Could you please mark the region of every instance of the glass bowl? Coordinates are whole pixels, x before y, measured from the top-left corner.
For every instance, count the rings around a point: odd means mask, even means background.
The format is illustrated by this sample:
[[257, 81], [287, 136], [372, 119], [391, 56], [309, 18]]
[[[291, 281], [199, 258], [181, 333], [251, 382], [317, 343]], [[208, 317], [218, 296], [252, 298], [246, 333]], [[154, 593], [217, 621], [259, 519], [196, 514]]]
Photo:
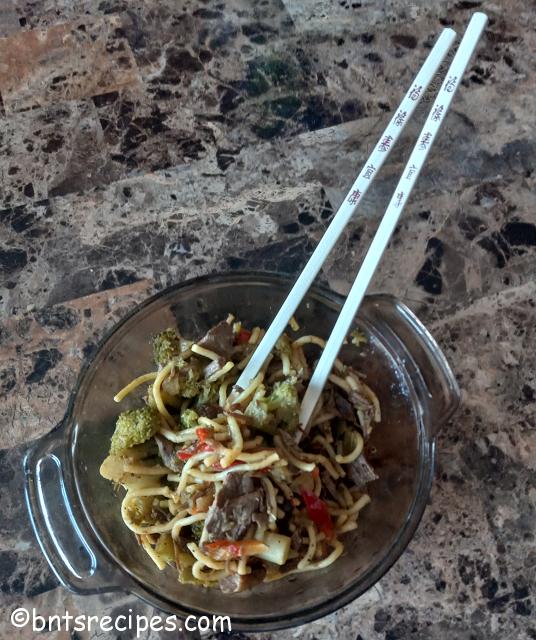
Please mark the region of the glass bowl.
[[[459, 402], [459, 392], [451, 370], [433, 338], [407, 307], [390, 296], [367, 296], [355, 321], [369, 341], [353, 354], [352, 363], [365, 377], [380, 399], [383, 420], [372, 433], [369, 458], [380, 478], [370, 485], [371, 504], [360, 514], [359, 529], [344, 536], [345, 552], [334, 565], [320, 571], [292, 575], [280, 581], [260, 585], [250, 592], [231, 594], [178, 583], [172, 567], [159, 572], [120, 517], [120, 497], [99, 473], [99, 466], [106, 455], [119, 408], [112, 395], [134, 377], [152, 369], [150, 337], [169, 326], [178, 326], [185, 336], [198, 337], [231, 312], [247, 326], [268, 326], [292, 284], [282, 275], [249, 272], [202, 277], [171, 287], [141, 304], [109, 333], [81, 372], [63, 420], [53, 431], [31, 445], [24, 459], [27, 504], [40, 546], [61, 583], [78, 594], [123, 590], [136, 595], [160, 609], [180, 616], [229, 615], [235, 630], [264, 631], [302, 624], [330, 613], [364, 593], [390, 568], [410, 541], [425, 508], [433, 476], [435, 430], [452, 415]], [[344, 298], [323, 288], [312, 288], [295, 315], [302, 333], [328, 337]], [[139, 396], [122, 403], [121, 410], [137, 404]]]

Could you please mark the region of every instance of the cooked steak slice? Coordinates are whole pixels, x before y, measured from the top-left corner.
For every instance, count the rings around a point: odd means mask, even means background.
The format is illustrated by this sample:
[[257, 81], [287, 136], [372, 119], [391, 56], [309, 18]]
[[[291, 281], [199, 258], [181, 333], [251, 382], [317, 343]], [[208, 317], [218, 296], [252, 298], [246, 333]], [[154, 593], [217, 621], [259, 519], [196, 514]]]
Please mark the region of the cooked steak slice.
[[374, 480], [378, 479], [378, 477], [374, 471], [374, 470], [367, 461], [364, 454], [362, 454], [354, 461], [346, 466], [347, 477], [359, 488]]
[[233, 347], [234, 337], [232, 327], [228, 322], [222, 321], [208, 331], [197, 343], [198, 345], [216, 353], [228, 360], [229, 360], [233, 352]]
[[211, 540], [219, 540], [223, 539], [236, 540], [244, 538], [248, 529], [253, 523], [265, 521], [263, 517], [266, 513], [266, 503], [264, 491], [259, 481], [246, 474], [234, 473], [229, 473], [226, 477], [223, 485], [214, 502], [210, 508], [205, 523], [205, 527]]
[[297, 551], [301, 548], [302, 544], [301, 538], [300, 531], [301, 530], [297, 529], [292, 533], [291, 538], [291, 546], [293, 550]]
[[236, 593], [250, 589], [263, 581], [267, 570], [259, 566], [258, 568], [253, 569], [251, 573], [246, 575], [240, 575], [236, 573], [225, 577], [220, 580], [219, 583], [220, 590], [224, 593]]
[[177, 473], [183, 470], [184, 463], [177, 457], [177, 453], [180, 447], [160, 434], [156, 434], [154, 437], [158, 448], [159, 454], [165, 466]]
[[369, 438], [372, 428], [371, 426], [374, 419], [375, 409], [371, 400], [362, 393], [353, 389], [348, 396], [350, 401], [354, 406], [357, 411], [361, 413], [361, 416], [359, 420], [365, 440]]
[[312, 455], [303, 451], [290, 434], [283, 429], [279, 429], [278, 433], [286, 449], [295, 457], [303, 461], [307, 461], [311, 459]]
[[199, 416], [206, 417], [213, 419], [217, 417], [222, 410], [220, 406], [216, 404], [204, 404], [195, 408], [195, 410]]
[[351, 403], [339, 393], [335, 393], [334, 400], [335, 406], [341, 417], [351, 423], [357, 423], [357, 416], [355, 411]]
[[225, 358], [221, 357], [216, 360], [212, 361], [203, 368], [203, 373], [205, 380], [211, 376], [216, 373], [224, 366], [226, 362]]

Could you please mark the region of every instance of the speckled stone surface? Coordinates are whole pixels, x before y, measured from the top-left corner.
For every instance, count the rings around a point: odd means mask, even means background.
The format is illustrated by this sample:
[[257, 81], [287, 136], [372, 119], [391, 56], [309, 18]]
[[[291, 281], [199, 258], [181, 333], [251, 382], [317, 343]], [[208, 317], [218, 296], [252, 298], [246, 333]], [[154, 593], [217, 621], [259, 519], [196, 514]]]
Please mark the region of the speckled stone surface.
[[[523, 0], [495, 2], [436, 0], [428, 2], [325, 0], [7, 0], [0, 5], [0, 483], [0, 636], [12, 636], [9, 615], [18, 606], [35, 607], [43, 616], [68, 610], [88, 614], [151, 613], [151, 609], [128, 595], [76, 596], [59, 587], [33, 537], [21, 496], [23, 452], [29, 441], [48, 432], [62, 417], [78, 371], [104, 332], [147, 296], [168, 285], [201, 274], [254, 267], [296, 274], [314, 247], [443, 24], [462, 32], [473, 9], [484, 9], [491, 19], [429, 160], [370, 289], [395, 294], [415, 310], [444, 349], [462, 387], [463, 403], [458, 415], [438, 434], [438, 467], [429, 505], [414, 539], [395, 566], [363, 597], [332, 615], [305, 626], [257, 637], [362, 640], [514, 640], [535, 637], [536, 525], [536, 227], [534, 97], [536, 82], [536, 10]], [[321, 279], [339, 292], [346, 293], [426, 113], [422, 105], [323, 270]], [[60, 638], [115, 637], [101, 633], [63, 634]], [[23, 639], [36, 637], [29, 629], [17, 632]]]

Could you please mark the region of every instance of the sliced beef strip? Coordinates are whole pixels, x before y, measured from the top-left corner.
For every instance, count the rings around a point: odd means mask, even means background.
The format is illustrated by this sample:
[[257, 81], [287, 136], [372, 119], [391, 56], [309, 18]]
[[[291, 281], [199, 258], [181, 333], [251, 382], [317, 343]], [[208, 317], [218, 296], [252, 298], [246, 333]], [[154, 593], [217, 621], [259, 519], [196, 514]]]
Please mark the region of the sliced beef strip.
[[378, 477], [373, 469], [366, 459], [364, 454], [361, 454], [356, 460], [346, 466], [347, 477], [355, 484], [358, 489], [370, 482], [379, 478]]
[[156, 434], [154, 437], [158, 448], [159, 454], [165, 466], [177, 473], [183, 470], [184, 463], [177, 457], [177, 453], [180, 448], [178, 445], [172, 442], [160, 434]]
[[248, 529], [253, 522], [263, 521], [262, 517], [266, 512], [266, 503], [264, 490], [259, 481], [245, 474], [235, 473], [228, 473], [222, 487], [210, 509], [205, 523], [205, 527], [211, 540], [219, 540], [223, 539], [236, 540], [244, 538]]
[[335, 393], [334, 402], [335, 402], [335, 406], [341, 417], [345, 420], [351, 423], [357, 423], [357, 418], [355, 410], [350, 402], [339, 393]]
[[286, 448], [286, 449], [298, 459], [304, 461], [309, 461], [312, 456], [301, 449], [299, 445], [295, 442], [294, 438], [287, 432], [281, 429], [277, 432]]
[[254, 523], [256, 523], [259, 527], [266, 528], [268, 527], [269, 521], [268, 514], [264, 512], [258, 512], [254, 513], [252, 518]]
[[370, 436], [372, 431], [371, 425], [374, 419], [375, 409], [370, 399], [361, 394], [359, 391], [352, 390], [348, 396], [350, 401], [356, 409], [361, 411], [363, 418], [360, 418], [360, 422], [359, 426], [366, 441]]
[[253, 569], [251, 573], [246, 575], [240, 575], [236, 573], [225, 577], [220, 580], [219, 583], [220, 590], [224, 593], [238, 593], [252, 588], [263, 581], [267, 571], [261, 567], [257, 568]]
[[291, 548], [296, 551], [299, 551], [302, 545], [301, 536], [299, 529], [297, 529], [292, 533], [291, 538]]
[[323, 397], [322, 410], [328, 412], [332, 411], [336, 409], [335, 402], [335, 397], [336, 393], [337, 393], [333, 384], [329, 382], [329, 385], [325, 387], [323, 393]]
[[221, 411], [221, 407], [216, 404], [204, 404], [195, 408], [196, 413], [200, 416], [205, 417], [209, 417], [207, 418], [213, 419], [217, 417]]
[[200, 346], [212, 351], [225, 358], [225, 360], [229, 360], [233, 352], [233, 347], [234, 337], [232, 327], [228, 322], [222, 321], [208, 331], [197, 343]]
[[347, 508], [346, 507], [345, 503], [333, 480], [326, 471], [320, 475], [324, 486], [330, 494], [333, 499], [343, 508]]
[[205, 380], [211, 376], [216, 373], [224, 366], [226, 362], [225, 358], [221, 357], [216, 360], [212, 361], [203, 368], [203, 373]]
[[372, 418], [374, 415], [374, 407], [370, 399], [362, 394], [356, 390], [352, 390], [348, 396], [350, 401], [356, 409], [359, 408]]

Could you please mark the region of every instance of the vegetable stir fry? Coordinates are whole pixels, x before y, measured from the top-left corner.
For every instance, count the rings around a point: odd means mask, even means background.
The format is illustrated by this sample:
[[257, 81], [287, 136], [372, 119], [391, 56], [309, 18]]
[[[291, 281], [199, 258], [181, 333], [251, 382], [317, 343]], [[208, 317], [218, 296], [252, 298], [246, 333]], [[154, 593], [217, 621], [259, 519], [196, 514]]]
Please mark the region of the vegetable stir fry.
[[[143, 406], [120, 413], [111, 441], [110, 454], [101, 465], [101, 476], [126, 489], [121, 506], [122, 519], [160, 570], [173, 566], [180, 582], [217, 588], [232, 594], [298, 572], [322, 569], [332, 564], [344, 552], [343, 534], [356, 529], [360, 510], [370, 501], [365, 485], [378, 477], [364, 456], [363, 446], [381, 417], [378, 399], [359, 373], [337, 360], [312, 419], [311, 428], [298, 446], [295, 439], [301, 400], [323, 341], [320, 337], [282, 335], [264, 366], [245, 390], [233, 386], [264, 333], [259, 327], [246, 328], [231, 315], [196, 341], [184, 338], [176, 329], [168, 328], [153, 339], [155, 370], [135, 379], [114, 397], [119, 402], [136, 389], [144, 389]], [[349, 342], [357, 347], [367, 339], [362, 333], [352, 332]], [[300, 329], [293, 319], [292, 330]]]

